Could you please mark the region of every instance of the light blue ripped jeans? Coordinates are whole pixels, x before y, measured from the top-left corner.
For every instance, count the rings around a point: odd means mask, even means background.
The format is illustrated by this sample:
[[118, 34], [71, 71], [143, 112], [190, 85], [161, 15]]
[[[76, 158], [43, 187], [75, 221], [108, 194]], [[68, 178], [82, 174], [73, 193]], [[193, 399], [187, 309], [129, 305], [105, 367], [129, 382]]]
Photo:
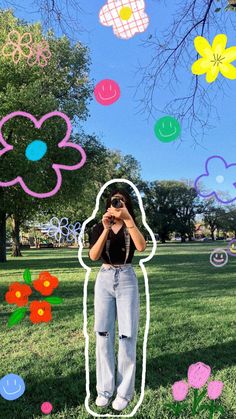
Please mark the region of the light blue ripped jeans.
[[[116, 387], [118, 395], [130, 401], [133, 396], [135, 384], [136, 360], [136, 346], [138, 330], [139, 316], [139, 293], [137, 277], [131, 264], [127, 264], [119, 267], [101, 267], [96, 279], [94, 304], [95, 308], [95, 322], [94, 329], [96, 333], [96, 363], [97, 393], [106, 397], [111, 397]], [[119, 341], [117, 373], [117, 381], [115, 386], [115, 332], [116, 318], [118, 319]]]

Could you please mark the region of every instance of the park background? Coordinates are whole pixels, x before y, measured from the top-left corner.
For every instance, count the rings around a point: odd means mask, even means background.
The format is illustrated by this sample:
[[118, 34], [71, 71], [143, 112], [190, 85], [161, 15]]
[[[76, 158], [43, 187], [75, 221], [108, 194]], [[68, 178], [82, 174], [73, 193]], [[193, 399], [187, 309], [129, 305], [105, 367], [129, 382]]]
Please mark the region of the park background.
[[[136, 416], [140, 418], [173, 417], [164, 404], [172, 399], [171, 386], [176, 381], [187, 378], [187, 369], [190, 364], [201, 361], [211, 366], [214, 379], [224, 381], [224, 390], [220, 399], [225, 411], [224, 417], [233, 419], [236, 413], [235, 394], [235, 258], [231, 256], [226, 266], [217, 269], [209, 263], [210, 255], [214, 248], [227, 248], [228, 241], [236, 236], [236, 211], [233, 205], [221, 205], [213, 200], [201, 200], [193, 187], [194, 179], [203, 171], [205, 160], [211, 155], [219, 154], [231, 163], [235, 145], [235, 122], [234, 111], [235, 83], [222, 78], [209, 88], [203, 80], [197, 103], [207, 124], [200, 124], [192, 115], [173, 108], [175, 98], [180, 98], [184, 90], [191, 91], [193, 77], [186, 62], [185, 50], [194, 56], [193, 41], [195, 32], [180, 54], [180, 60], [168, 68], [154, 87], [154, 97], [149, 98], [152, 63], [158, 67], [157, 57], [162, 56], [163, 40], [171, 36], [171, 26], [177, 13], [183, 13], [191, 3], [195, 6], [196, 20], [211, 5], [207, 29], [211, 40], [221, 30], [227, 33], [230, 45], [234, 44], [235, 34], [234, 25], [236, 13], [224, 9], [227, 2], [220, 2], [221, 11], [215, 12], [219, 2], [187, 2], [183, 9], [179, 2], [150, 1], [145, 6], [151, 20], [147, 32], [126, 41], [116, 38], [110, 29], [99, 24], [98, 13], [104, 2], [67, 2], [68, 8], [56, 3], [64, 18], [62, 26], [56, 15], [50, 14], [50, 2], [42, 1], [32, 9], [32, 2], [14, 5], [13, 12], [2, 10], [0, 37], [1, 47], [10, 28], [27, 29], [38, 37], [46, 36], [53, 52], [52, 59], [44, 69], [31, 69], [21, 62], [17, 65], [1, 56], [0, 83], [0, 112], [2, 117], [16, 110], [24, 110], [38, 117], [57, 108], [65, 112], [73, 122], [73, 140], [83, 146], [87, 155], [87, 162], [83, 169], [72, 173], [63, 172], [63, 184], [59, 193], [53, 198], [42, 200], [27, 197], [19, 187], [0, 189], [0, 222], [1, 342], [4, 350], [1, 354], [1, 377], [11, 372], [21, 375], [26, 382], [27, 392], [14, 403], [0, 399], [0, 416], [8, 418], [41, 417], [40, 404], [49, 399], [54, 406], [52, 418], [88, 418], [84, 405], [85, 389], [83, 320], [82, 309], [84, 272], [77, 261], [77, 243], [54, 240], [41, 231], [41, 226], [48, 223], [52, 217], [67, 217], [70, 223], [82, 222], [92, 214], [97, 194], [104, 183], [113, 178], [127, 178], [137, 186], [142, 195], [148, 223], [158, 239], [157, 254], [147, 266], [151, 304], [151, 321], [148, 345], [146, 390], [144, 402]], [[23, 272], [29, 268], [34, 279], [45, 269], [59, 278], [60, 284], [57, 292], [64, 300], [63, 304], [53, 307], [53, 321], [47, 324], [32, 325], [27, 316], [21, 323], [9, 329], [6, 322], [14, 309], [3, 300], [11, 282], [22, 281]], [[155, 137], [153, 128], [156, 120], [168, 111], [181, 120], [182, 134], [181, 139], [166, 145]], [[112, 78], [120, 84], [121, 99], [110, 107], [101, 106], [93, 98], [93, 86], [103, 78]], [[138, 399], [141, 377], [142, 343], [146, 315], [144, 283], [137, 256], [135, 262], [139, 279], [142, 309], [138, 353], [137, 394], [130, 407], [130, 412]], [[93, 400], [95, 396], [95, 371], [93, 323], [93, 288], [97, 266], [95, 263], [90, 281], [88, 307], [90, 335], [91, 389]], [[29, 171], [28, 178], [35, 190], [41, 191], [45, 183], [50, 186], [53, 182], [49, 172], [40, 179]], [[21, 162], [13, 158], [11, 167], [0, 164], [0, 175], [4, 176], [21, 168]], [[210, 101], [201, 109], [204, 88]], [[175, 34], [177, 40], [190, 23], [182, 21], [182, 32]], [[173, 77], [174, 85], [167, 89], [169, 77]], [[24, 149], [23, 144], [19, 144], [21, 157]], [[89, 264], [85, 248], [84, 259]], [[207, 413], [201, 413], [201, 417], [208, 417]], [[49, 27], [55, 31], [47, 34]], [[169, 101], [170, 109], [164, 109]], [[146, 255], [151, 251], [148, 245]], [[173, 67], [178, 75], [173, 75]], [[182, 416], [190, 415], [190, 410]], [[94, 222], [99, 220], [100, 212]]]

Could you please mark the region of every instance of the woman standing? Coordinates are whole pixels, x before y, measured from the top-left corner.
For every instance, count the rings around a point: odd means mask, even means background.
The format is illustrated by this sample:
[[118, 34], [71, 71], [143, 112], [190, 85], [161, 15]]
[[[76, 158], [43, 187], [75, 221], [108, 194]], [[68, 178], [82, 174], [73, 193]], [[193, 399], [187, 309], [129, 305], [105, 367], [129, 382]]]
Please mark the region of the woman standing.
[[[135, 384], [136, 358], [136, 346], [138, 330], [139, 312], [139, 294], [137, 277], [131, 264], [135, 249], [141, 252], [145, 250], [146, 246], [145, 240], [135, 223], [135, 217], [131, 199], [128, 193], [121, 189], [113, 191], [107, 201], [106, 210], [101, 222], [95, 226], [91, 235], [89, 257], [94, 261], [101, 259], [103, 263], [96, 279], [94, 304], [95, 309], [96, 355], [96, 362], [97, 394], [96, 405], [100, 407], [108, 406], [115, 390], [117, 394], [112, 406], [115, 410], [120, 411], [126, 408], [133, 396]], [[116, 317], [118, 321], [119, 343], [117, 373], [117, 379], [115, 384], [115, 335]]]

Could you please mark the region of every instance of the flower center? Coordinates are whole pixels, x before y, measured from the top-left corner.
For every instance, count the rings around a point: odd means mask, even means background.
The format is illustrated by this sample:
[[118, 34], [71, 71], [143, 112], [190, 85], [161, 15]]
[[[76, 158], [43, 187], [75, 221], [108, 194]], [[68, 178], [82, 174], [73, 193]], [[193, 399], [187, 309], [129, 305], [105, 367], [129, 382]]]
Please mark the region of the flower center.
[[222, 175], [218, 175], [216, 178], [216, 182], [219, 183], [223, 183], [224, 181], [224, 177]]
[[15, 294], [16, 297], [19, 298], [21, 297], [21, 292], [19, 291], [18, 290]]
[[119, 15], [122, 20], [129, 20], [133, 13], [131, 8], [126, 6], [127, 7], [122, 7], [119, 12]]
[[44, 141], [38, 140], [34, 140], [28, 145], [25, 151], [26, 158], [31, 161], [38, 161], [42, 159], [46, 153], [47, 151], [47, 145]]
[[44, 314], [44, 310], [43, 309], [39, 309], [38, 311], [38, 315], [41, 316]]
[[222, 65], [222, 63], [225, 58], [226, 57], [224, 57], [219, 54], [213, 54], [213, 58], [214, 56], [213, 60], [210, 61], [214, 63], [214, 65], [215, 65], [219, 66], [221, 63]]
[[50, 286], [50, 282], [48, 281], [44, 281], [43, 285], [45, 286], [43, 287], [49, 287]]

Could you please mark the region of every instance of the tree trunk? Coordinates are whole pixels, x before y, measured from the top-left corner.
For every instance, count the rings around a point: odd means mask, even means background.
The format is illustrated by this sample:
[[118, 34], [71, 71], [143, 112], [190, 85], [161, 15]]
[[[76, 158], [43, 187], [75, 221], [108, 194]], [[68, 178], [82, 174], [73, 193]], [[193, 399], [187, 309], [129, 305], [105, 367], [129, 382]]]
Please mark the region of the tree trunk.
[[12, 218], [12, 237], [13, 241], [12, 252], [12, 256], [17, 257], [23, 256], [22, 255], [20, 249], [20, 223], [16, 215], [14, 214]]
[[213, 231], [211, 228], [211, 237], [214, 242], [215, 239], [214, 234], [215, 228]]
[[162, 244], [166, 243], [165, 236], [166, 235], [161, 235], [160, 233], [160, 241]]
[[181, 243], [185, 243], [186, 242], [186, 238], [185, 235], [183, 236], [181, 236]]
[[6, 262], [6, 213], [1, 211], [0, 212], [0, 262]]

